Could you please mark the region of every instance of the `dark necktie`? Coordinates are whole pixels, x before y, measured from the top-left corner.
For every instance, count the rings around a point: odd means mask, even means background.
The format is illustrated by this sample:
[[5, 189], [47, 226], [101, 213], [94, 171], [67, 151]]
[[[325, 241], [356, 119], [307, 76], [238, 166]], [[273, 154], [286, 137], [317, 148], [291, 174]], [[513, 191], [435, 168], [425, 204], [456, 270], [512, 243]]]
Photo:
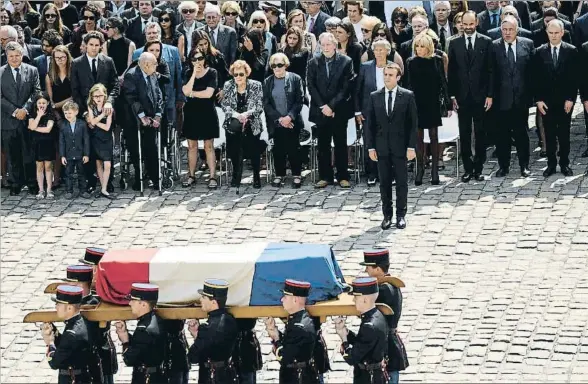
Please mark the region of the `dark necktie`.
[[439, 39], [441, 46], [442, 50], [445, 50], [446, 46], [446, 41], [445, 28], [443, 27], [441, 27], [440, 32], [440, 41]]
[[498, 16], [497, 14], [493, 14], [492, 17], [492, 27], [494, 28], [498, 27]]
[[467, 37], [467, 41], [466, 52], [468, 61], [471, 61], [472, 51], [472, 37], [470, 36], [471, 37]]
[[97, 80], [97, 75], [98, 77], [96, 63], [96, 59], [92, 59], [92, 73], [95, 83]]
[[146, 77], [146, 81], [148, 90], [148, 95], [154, 104], [155, 102], [155, 95], [152, 81], [151, 76], [147, 76], [149, 77]]
[[308, 30], [309, 33], [313, 33], [313, 31], [315, 23], [314, 18], [311, 17]]
[[514, 52], [512, 47], [512, 43], [509, 43], [508, 46], [508, 50], [507, 54], [509, 66], [511, 70], [514, 70], [515, 64], [515, 57]]
[[20, 68], [15, 68], [16, 74], [16, 78], [15, 83], [16, 81], [17, 98], [19, 97], [22, 80], [20, 70]]
[[216, 47], [215, 32], [215, 30], [211, 30], [210, 33], [210, 37], [212, 44], [212, 45]]
[[554, 66], [555, 67], [557, 67], [558, 63], [558, 55], [557, 48], [555, 47], [553, 47], [552, 58]]
[[393, 93], [392, 91], [388, 91], [388, 95], [387, 106], [388, 115], [390, 118], [392, 114], [393, 98]]

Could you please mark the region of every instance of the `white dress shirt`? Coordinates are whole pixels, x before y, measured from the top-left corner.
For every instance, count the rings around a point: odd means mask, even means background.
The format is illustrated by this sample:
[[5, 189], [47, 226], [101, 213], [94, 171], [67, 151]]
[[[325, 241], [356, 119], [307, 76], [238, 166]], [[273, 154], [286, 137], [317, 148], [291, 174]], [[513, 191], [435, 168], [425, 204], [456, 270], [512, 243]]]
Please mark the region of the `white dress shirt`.
[[91, 58], [87, 53], [86, 55], [87, 59], [91, 70], [92, 68], [92, 61], [95, 60], [96, 60], [96, 68], [98, 71], [98, 56], [97, 56], [93, 58]]
[[196, 27], [196, 21], [193, 21], [192, 25], [189, 27], [186, 26], [184, 22], [184, 26], [186, 37], [186, 41], [187, 47], [192, 47], [192, 35]]
[[448, 22], [443, 26], [437, 23], [438, 33], [439, 38], [441, 35], [441, 30], [444, 30], [445, 38], [447, 38], [451, 36], [452, 35], [451, 30], [451, 28], [449, 28], [449, 22]]
[[376, 83], [377, 89], [380, 89], [384, 87], [385, 86], [384, 81], [384, 67], [380, 68], [376, 66]]
[[511, 44], [514, 55], [514, 59], [516, 63], [516, 58], [517, 48], [516, 39], [511, 43], [507, 43], [506, 41], [504, 42], [505, 52], [508, 58], [508, 54], [509, 44]]
[[464, 34], [464, 37], [466, 49], [467, 49], [468, 43], [468, 38], [471, 37], [471, 46], [472, 50], [475, 49], [475, 41], [477, 37], [477, 32], [473, 32], [475, 33], [470, 36], [469, 36], [466, 34]]
[[214, 36], [213, 40], [212, 42], [214, 47], [217, 48], [217, 44], [219, 31], [220, 30], [219, 25], [220, 25], [219, 23], [215, 29], [209, 29], [208, 27], [209, 33], [209, 37], [210, 35]]
[[316, 25], [316, 23], [318, 15], [320, 12], [313, 16], [311, 16], [309, 15], [306, 22], [306, 32], [309, 32], [310, 27], [312, 22], [310, 21], [314, 19], [314, 25]]
[[117, 6], [115, 1], [112, 1], [110, 2], [112, 7], [111, 12], [113, 15], [120, 16], [125, 10], [126, 1], [122, 1], [120, 6]]
[[21, 77], [22, 80], [22, 65], [16, 68], [12, 68], [11, 66], [13, 78], [15, 81], [16, 83], [17, 77], [17, 73], [16, 69], [19, 69]]

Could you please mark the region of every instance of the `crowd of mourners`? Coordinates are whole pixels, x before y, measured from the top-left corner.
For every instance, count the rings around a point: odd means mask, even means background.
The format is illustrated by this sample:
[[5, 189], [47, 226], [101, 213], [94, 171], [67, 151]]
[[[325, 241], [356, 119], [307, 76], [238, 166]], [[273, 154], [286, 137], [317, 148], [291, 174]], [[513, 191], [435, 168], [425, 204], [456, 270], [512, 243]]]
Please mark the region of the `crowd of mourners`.
[[[253, 188], [261, 188], [260, 169], [270, 167], [272, 186], [283, 186], [289, 168], [294, 189], [303, 185], [302, 170], [313, 163], [314, 152], [300, 145], [311, 137], [316, 146], [316, 189], [336, 183], [342, 188], [350, 188], [350, 169], [361, 167], [371, 187], [380, 180], [376, 151], [369, 146], [381, 138], [377, 128], [369, 129], [369, 94], [384, 87], [384, 69], [395, 67], [398, 85], [414, 93], [417, 113], [414, 172], [415, 185], [420, 185], [428, 171], [431, 185], [439, 184], [439, 172], [444, 170], [444, 145], [438, 141], [446, 118], [457, 112], [461, 145], [462, 181], [483, 180], [488, 148], [499, 163], [498, 178], [510, 173], [512, 146], [516, 148], [521, 177], [530, 177], [531, 145], [528, 120], [530, 107], [537, 107], [536, 122], [540, 157], [547, 157], [546, 178], [558, 171], [570, 177], [570, 130], [572, 111], [579, 92], [584, 111], [588, 111], [588, 1], [199, 1], [5, 1], [0, 2], [1, 78], [2, 187], [17, 195], [25, 188], [39, 199], [55, 198], [54, 189], [65, 187], [66, 196], [113, 198], [114, 157], [126, 150], [134, 169], [133, 190], [142, 190], [144, 184], [160, 189], [160, 152], [170, 148], [172, 130], [187, 142], [187, 171], [180, 184], [187, 188], [195, 184], [198, 171], [207, 169], [206, 185], [212, 189], [219, 187], [218, 165], [224, 152], [214, 142], [226, 137], [226, 154], [232, 165], [230, 186], [239, 188], [246, 158], [253, 170]], [[348, 139], [352, 126], [363, 143], [364, 156], [353, 156]], [[272, 161], [265, 157], [266, 143], [271, 143]], [[261, 140], [263, 130], [269, 139]]]

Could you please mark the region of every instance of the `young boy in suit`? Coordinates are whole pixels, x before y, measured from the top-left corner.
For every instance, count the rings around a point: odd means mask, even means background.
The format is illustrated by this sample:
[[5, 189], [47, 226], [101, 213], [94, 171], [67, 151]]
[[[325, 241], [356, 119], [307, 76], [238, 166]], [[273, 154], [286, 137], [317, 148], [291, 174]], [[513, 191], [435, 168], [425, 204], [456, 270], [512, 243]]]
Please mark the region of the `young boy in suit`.
[[77, 169], [77, 174], [78, 184], [81, 196], [88, 199], [90, 196], [86, 189], [86, 183], [82, 165], [89, 161], [90, 145], [89, 135], [87, 126], [84, 120], [77, 118], [79, 107], [75, 102], [69, 101], [62, 108], [66, 119], [59, 122], [59, 151], [62, 163], [66, 168], [66, 183], [67, 187], [66, 198], [70, 199], [74, 197], [73, 192], [73, 181], [74, 175]]

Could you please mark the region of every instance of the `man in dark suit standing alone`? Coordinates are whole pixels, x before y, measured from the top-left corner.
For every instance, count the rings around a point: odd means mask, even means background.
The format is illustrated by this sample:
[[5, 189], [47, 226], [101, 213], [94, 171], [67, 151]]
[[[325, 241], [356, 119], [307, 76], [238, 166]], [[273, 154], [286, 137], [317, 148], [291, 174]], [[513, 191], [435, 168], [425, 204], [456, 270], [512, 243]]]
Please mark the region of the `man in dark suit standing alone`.
[[384, 88], [371, 93], [368, 108], [368, 114], [365, 125], [366, 135], [366, 145], [369, 151], [370, 159], [378, 162], [382, 207], [384, 218], [380, 226], [385, 230], [390, 228], [393, 214], [392, 201], [392, 180], [394, 175], [396, 182], [396, 227], [402, 229], [406, 227], [405, 217], [407, 209], [408, 183], [407, 161], [415, 158], [415, 150], [417, 131], [417, 117], [416, 104], [413, 92], [398, 86], [397, 84], [401, 76], [401, 68], [395, 63], [385, 65], [384, 74]]
[[514, 139], [520, 166], [521, 176], [527, 178], [530, 174], [529, 168], [530, 146], [528, 132], [528, 124], [529, 108], [532, 102], [532, 85], [531, 65], [534, 52], [533, 40], [516, 36], [519, 28], [518, 21], [514, 16], [505, 16], [501, 26], [502, 38], [494, 41], [492, 45], [493, 51], [495, 90], [495, 101], [494, 105], [498, 110], [498, 123], [495, 128], [498, 135], [496, 142], [497, 154], [500, 169], [496, 173], [496, 177], [504, 177], [509, 173], [511, 148], [512, 139]]
[[23, 185], [28, 183], [29, 193], [37, 195], [35, 164], [30, 135], [28, 129], [28, 114], [33, 102], [33, 98], [40, 90], [39, 76], [36, 68], [23, 62], [23, 47], [16, 42], [9, 42], [5, 48], [6, 52], [7, 64], [0, 67], [1, 133], [2, 149], [8, 156], [9, 172], [11, 184], [10, 195], [18, 195]]
[[545, 128], [546, 148], [548, 164], [543, 174], [545, 178], [556, 173], [558, 145], [559, 143], [559, 163], [561, 172], [566, 176], [572, 176], [573, 172], [569, 166], [570, 138], [571, 114], [578, 90], [577, 74], [576, 70], [578, 57], [577, 50], [573, 45], [563, 42], [564, 26], [561, 20], [555, 18], [547, 25], [547, 31], [549, 43], [543, 45], [537, 49], [533, 66], [535, 74], [536, 84], [535, 98], [538, 112], [542, 114]]
[[[462, 19], [464, 30], [464, 35], [451, 41], [449, 46], [448, 87], [454, 111], [458, 111], [458, 118], [460, 137], [463, 143], [461, 155], [465, 172], [461, 178], [463, 182], [468, 182], [473, 178], [478, 181], [483, 181], [484, 177], [482, 174], [483, 166], [486, 160], [486, 131], [485, 126], [486, 114], [492, 106], [493, 90], [493, 72], [491, 56], [492, 48], [492, 40], [476, 31], [478, 21], [474, 12], [466, 11]], [[475, 153], [473, 159], [471, 150], [472, 132], [472, 121], [475, 134]]]

